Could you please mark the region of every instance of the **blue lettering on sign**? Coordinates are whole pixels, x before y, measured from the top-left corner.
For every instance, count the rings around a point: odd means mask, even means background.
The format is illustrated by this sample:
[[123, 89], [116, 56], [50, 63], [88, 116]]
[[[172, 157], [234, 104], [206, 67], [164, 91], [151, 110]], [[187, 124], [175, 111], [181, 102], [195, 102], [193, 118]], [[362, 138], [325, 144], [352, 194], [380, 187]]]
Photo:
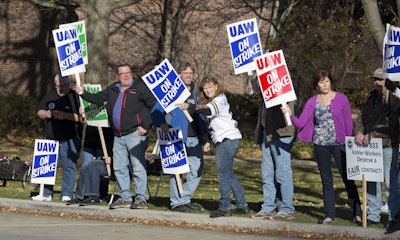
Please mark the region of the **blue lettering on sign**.
[[84, 64], [83, 59], [82, 52], [78, 40], [75, 41], [61, 46], [59, 46], [57, 50], [59, 55], [60, 61], [60, 69], [63, 71], [80, 65]]
[[164, 78], [164, 77], [170, 70], [168, 63], [169, 62], [165, 62], [163, 65], [159, 66], [159, 68], [150, 74], [146, 76], [146, 80], [151, 84], [152, 84], [159, 80]]
[[49, 155], [35, 155], [33, 168], [32, 173], [32, 177], [36, 178], [37, 177], [55, 177], [57, 156], [56, 154], [51, 154]]
[[72, 39], [76, 39], [77, 37], [77, 33], [76, 29], [69, 29], [65, 31], [62, 31], [56, 32], [56, 37], [58, 42], [60, 42]]
[[179, 129], [176, 130], [171, 132], [170, 130], [167, 134], [165, 134], [161, 131], [157, 132], [159, 133], [159, 139], [163, 141], [170, 141], [172, 142], [176, 140], [177, 139], [179, 139]]
[[384, 60], [383, 65], [384, 67], [387, 71], [387, 73], [400, 73], [400, 46], [398, 45], [387, 45], [389, 44], [385, 45], [384, 56]]
[[[161, 159], [163, 167], [164, 168], [174, 168], [182, 166], [188, 163], [187, 162], [187, 161], [184, 148], [183, 143], [182, 141], [176, 143], [167, 145], [160, 145], [161, 147], [161, 152], [160, 150], [161, 155]], [[171, 148], [172, 147], [172, 145], [174, 150], [169, 150], [170, 155], [169, 153], [168, 155], [166, 150]]]
[[231, 43], [232, 55], [235, 68], [237, 68], [248, 64], [252, 62], [253, 62], [253, 58], [257, 57], [262, 55], [261, 46], [257, 33], [255, 33], [245, 38], [237, 40], [237, 41]]
[[398, 42], [400, 42], [400, 32], [392, 29], [389, 31], [389, 35], [388, 37], [389, 41]]
[[229, 27], [229, 33], [231, 37], [234, 37], [249, 33], [254, 32], [254, 21], [250, 21], [252, 22], [243, 23], [243, 24], [236, 25]]
[[38, 142], [37, 147], [37, 149], [35, 150], [42, 152], [55, 152], [57, 145], [56, 143], [42, 142]]
[[[181, 94], [185, 89], [185, 87], [181, 80], [178, 77], [175, 71], [171, 71], [170, 73], [165, 80], [165, 81], [160, 82], [153, 90], [154, 93], [157, 97], [161, 105], [165, 108], [178, 99]], [[167, 91], [165, 91], [165, 86], [169, 86], [168, 87]]]

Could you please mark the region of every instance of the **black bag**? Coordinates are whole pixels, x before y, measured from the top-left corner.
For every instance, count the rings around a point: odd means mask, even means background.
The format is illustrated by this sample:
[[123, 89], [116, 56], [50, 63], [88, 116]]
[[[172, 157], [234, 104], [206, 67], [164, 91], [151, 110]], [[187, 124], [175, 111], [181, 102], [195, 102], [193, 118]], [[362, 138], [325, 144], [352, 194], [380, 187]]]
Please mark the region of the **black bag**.
[[22, 180], [22, 179], [26, 172], [27, 171], [29, 170], [29, 166], [23, 161], [21, 161], [19, 157], [14, 157], [14, 158], [10, 160], [4, 155], [0, 155], [0, 179], [5, 180]]

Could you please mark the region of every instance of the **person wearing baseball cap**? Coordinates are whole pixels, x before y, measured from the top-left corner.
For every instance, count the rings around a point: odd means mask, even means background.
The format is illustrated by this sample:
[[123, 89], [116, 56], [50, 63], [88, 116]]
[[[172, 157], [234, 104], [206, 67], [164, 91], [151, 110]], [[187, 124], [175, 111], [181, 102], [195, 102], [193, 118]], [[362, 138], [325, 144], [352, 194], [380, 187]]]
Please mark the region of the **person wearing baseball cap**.
[[[383, 79], [383, 68], [377, 68], [374, 72], [372, 78], [374, 79], [375, 89], [371, 91], [356, 121], [354, 130], [355, 142], [365, 146], [369, 145], [371, 138], [381, 138], [383, 150], [383, 168], [385, 191], [388, 201], [389, 210], [388, 217], [388, 227], [385, 233], [390, 233], [400, 229], [396, 216], [399, 212], [400, 208], [400, 193], [398, 190], [398, 178], [399, 170], [397, 162], [399, 147], [399, 121], [400, 99], [389, 92], [398, 92], [392, 81], [388, 79]], [[367, 215], [367, 221], [368, 225], [380, 223], [381, 217], [381, 184], [376, 182], [367, 182], [367, 198], [368, 202]]]

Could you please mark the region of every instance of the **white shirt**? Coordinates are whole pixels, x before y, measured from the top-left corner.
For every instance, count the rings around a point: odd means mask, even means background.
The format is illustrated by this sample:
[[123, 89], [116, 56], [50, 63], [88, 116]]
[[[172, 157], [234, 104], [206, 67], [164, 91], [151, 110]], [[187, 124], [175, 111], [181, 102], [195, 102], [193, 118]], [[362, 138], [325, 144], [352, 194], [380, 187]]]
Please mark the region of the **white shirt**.
[[232, 114], [230, 111], [230, 106], [224, 93], [212, 99], [214, 100], [206, 105], [211, 109], [211, 115], [206, 117], [210, 118], [209, 119], [210, 123], [211, 132], [210, 132], [213, 143], [223, 142], [224, 138], [231, 139], [241, 139], [242, 136], [237, 126], [238, 125], [236, 120], [232, 119]]

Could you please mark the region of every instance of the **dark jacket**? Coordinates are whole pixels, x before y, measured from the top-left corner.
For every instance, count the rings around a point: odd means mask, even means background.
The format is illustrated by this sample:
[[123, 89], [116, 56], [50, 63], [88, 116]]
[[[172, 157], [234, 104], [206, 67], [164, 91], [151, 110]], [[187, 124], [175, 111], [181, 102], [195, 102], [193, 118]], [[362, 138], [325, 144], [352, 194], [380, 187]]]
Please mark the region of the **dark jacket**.
[[371, 137], [376, 138], [382, 138], [382, 143], [383, 147], [398, 147], [399, 143], [399, 120], [400, 100], [393, 96], [390, 92], [388, 96], [388, 101], [385, 103], [383, 100], [383, 96], [376, 90], [372, 90], [367, 100], [363, 106], [362, 110], [356, 121], [354, 132], [356, 135], [359, 131], [364, 134], [370, 134]]
[[[254, 135], [254, 142], [257, 144], [261, 144], [263, 140], [263, 132], [265, 128], [267, 134], [266, 137], [266, 141], [268, 142], [272, 140], [275, 140], [282, 137], [286, 137], [295, 136], [295, 129], [293, 125], [287, 126], [284, 116], [281, 109], [281, 104], [267, 109], [265, 106], [263, 99], [261, 98], [262, 102], [259, 107], [258, 111], [258, 115], [257, 122]], [[294, 101], [288, 103], [289, 106], [292, 112], [294, 112]]]
[[[39, 105], [37, 110], [57, 110], [69, 113], [73, 113], [79, 115], [79, 108], [80, 104], [78, 95], [72, 90], [67, 94], [63, 96], [59, 96], [56, 91], [57, 90], [52, 90], [44, 96]], [[81, 137], [82, 125], [78, 122], [74, 122], [66, 119], [62, 120], [57, 119], [53, 118], [49, 118], [45, 120], [45, 135], [46, 139], [65, 141], [71, 139], [75, 137]]]
[[[106, 107], [110, 123], [116, 136], [123, 136], [136, 131], [137, 127], [140, 126], [147, 130], [151, 127], [152, 123], [150, 115], [150, 111], [156, 102], [155, 98], [151, 92], [147, 87], [142, 80], [134, 80], [133, 84], [123, 92], [121, 104], [118, 104], [118, 98], [121, 93], [118, 87], [121, 83], [117, 82], [112, 84], [102, 91], [98, 93], [94, 94], [85, 91], [81, 96], [83, 99], [96, 104], [102, 104], [106, 101]], [[114, 119], [119, 119], [116, 123]], [[114, 113], [120, 115], [114, 116]]]

